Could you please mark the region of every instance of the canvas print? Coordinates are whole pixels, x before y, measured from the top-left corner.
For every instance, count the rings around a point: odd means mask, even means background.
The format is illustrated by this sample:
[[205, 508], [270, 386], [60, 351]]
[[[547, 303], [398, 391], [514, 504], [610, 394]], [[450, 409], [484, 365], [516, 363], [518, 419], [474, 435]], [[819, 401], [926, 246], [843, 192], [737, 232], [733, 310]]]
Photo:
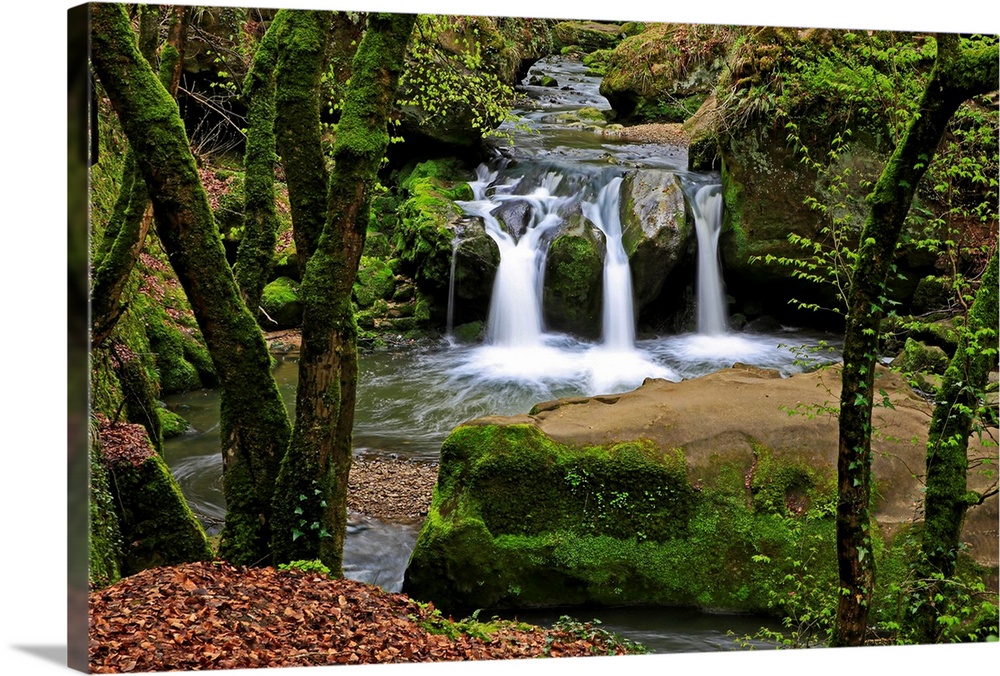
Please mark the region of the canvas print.
[[90, 366], [69, 388], [88, 397], [88, 409], [71, 420], [71, 477], [86, 489], [71, 507], [70, 665], [94, 673], [611, 656], [998, 641], [998, 186], [998, 35], [990, 34], [416, 13], [223, 6], [94, 3], [71, 9], [70, 124], [71, 219], [87, 214], [69, 294], [89, 310], [69, 348]]

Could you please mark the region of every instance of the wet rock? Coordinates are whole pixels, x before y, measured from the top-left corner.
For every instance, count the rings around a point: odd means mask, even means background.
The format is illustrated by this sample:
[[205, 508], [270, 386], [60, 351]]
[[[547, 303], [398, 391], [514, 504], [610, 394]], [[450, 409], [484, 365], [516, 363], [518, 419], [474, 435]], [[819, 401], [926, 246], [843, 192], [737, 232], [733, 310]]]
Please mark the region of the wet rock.
[[[809, 568], [818, 584], [836, 585], [835, 520], [838, 420], [826, 412], [839, 401], [840, 366], [780, 379], [771, 371], [740, 366], [679, 383], [650, 379], [635, 391], [616, 396], [557, 400], [535, 407], [529, 415], [484, 417], [456, 428], [442, 446], [437, 489], [406, 574], [404, 592], [433, 600], [438, 608], [647, 603], [749, 611], [773, 610], [768, 590], [777, 589], [801, 547], [798, 529], [805, 526], [822, 543]], [[873, 474], [879, 490], [872, 514], [879, 527], [872, 533], [889, 556], [900, 556], [892, 537], [913, 524], [923, 487], [913, 468], [923, 467], [931, 405], [913, 392], [898, 374], [879, 367], [875, 387], [886, 391], [894, 406], [876, 410], [875, 427], [892, 432], [873, 437]], [[962, 535], [972, 559], [996, 572], [996, 495], [969, 511]], [[897, 584], [892, 567], [882, 567], [875, 596]], [[969, 451], [996, 458], [996, 451], [972, 439]], [[970, 474], [970, 490], [985, 490], [990, 479]], [[761, 553], [770, 559], [766, 566], [756, 562]]]

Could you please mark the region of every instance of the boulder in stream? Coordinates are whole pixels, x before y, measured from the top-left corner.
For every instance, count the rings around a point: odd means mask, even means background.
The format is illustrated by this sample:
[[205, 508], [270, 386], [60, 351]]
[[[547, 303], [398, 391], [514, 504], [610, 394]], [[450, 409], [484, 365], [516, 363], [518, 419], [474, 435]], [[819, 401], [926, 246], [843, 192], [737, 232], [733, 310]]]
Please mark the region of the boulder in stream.
[[[782, 593], [785, 576], [802, 574], [795, 564], [806, 547], [816, 547], [808, 566], [814, 584], [836, 587], [835, 533], [837, 421], [829, 412], [839, 399], [840, 366], [784, 378], [770, 370], [737, 366], [679, 384], [655, 379], [626, 394], [566, 399], [538, 405], [527, 415], [473, 419], [455, 429], [443, 444], [435, 495], [406, 573], [403, 591], [449, 612], [506, 607], [651, 604], [753, 612], [775, 612], [772, 593]], [[902, 542], [918, 516], [922, 482], [913, 473], [923, 467], [929, 407], [896, 373], [880, 368], [876, 386], [887, 391], [895, 407], [876, 409], [876, 424], [881, 433], [874, 441], [876, 549], [880, 564], [876, 600], [907, 572], [901, 561]], [[963, 534], [970, 558], [996, 586], [997, 497], [969, 511]], [[981, 489], [982, 477], [970, 476], [970, 488]], [[996, 459], [996, 449], [975, 448], [971, 448]]]

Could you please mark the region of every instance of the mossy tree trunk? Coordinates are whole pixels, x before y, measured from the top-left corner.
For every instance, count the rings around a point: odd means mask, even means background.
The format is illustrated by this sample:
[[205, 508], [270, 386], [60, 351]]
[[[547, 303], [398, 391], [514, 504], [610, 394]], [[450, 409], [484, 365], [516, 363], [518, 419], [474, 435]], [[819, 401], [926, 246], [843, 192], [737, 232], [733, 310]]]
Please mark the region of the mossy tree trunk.
[[844, 364], [839, 419], [837, 534], [840, 593], [833, 644], [846, 646], [864, 644], [875, 571], [870, 534], [872, 408], [875, 402], [874, 377], [878, 344], [878, 330], [885, 302], [885, 289], [899, 235], [915, 190], [940, 141], [949, 120], [960, 104], [971, 96], [997, 89], [997, 45], [982, 41], [969, 48], [960, 48], [958, 35], [940, 35], [938, 39], [938, 56], [920, 104], [920, 110], [888, 161], [868, 201], [870, 209], [866, 219], [850, 292], [843, 353]]
[[288, 187], [296, 254], [301, 275], [305, 274], [306, 263], [314, 250], [325, 222], [328, 175], [321, 140], [319, 85], [324, 72], [331, 22], [331, 12], [284, 10], [278, 12], [273, 29], [277, 32], [277, 58], [275, 66], [275, 136]]
[[998, 266], [998, 257], [995, 251], [983, 276], [965, 326], [959, 336], [959, 343], [936, 395], [927, 446], [921, 568], [919, 576], [924, 585], [919, 589], [920, 603], [917, 613], [912, 618], [916, 641], [922, 643], [938, 642], [943, 627], [937, 622], [942, 610], [935, 599], [955, 572], [961, 530], [967, 509], [982, 502], [987, 496], [967, 490], [968, 442], [980, 404], [980, 397], [987, 383], [989, 372], [997, 367], [998, 316], [1000, 312]]
[[203, 187], [176, 103], [139, 53], [123, 4], [93, 4], [92, 9], [92, 63], [122, 125], [148, 189], [160, 238], [187, 296], [212, 357], [221, 390], [220, 422], [227, 515], [220, 554], [235, 564], [254, 564], [268, 559], [271, 522], [271, 498], [278, 469], [290, 432], [288, 415], [270, 371], [270, 356], [254, 317], [242, 301]]
[[[124, 308], [121, 298], [127, 281], [143, 247], [152, 219], [146, 186], [135, 160], [134, 154], [130, 149], [125, 158], [121, 186], [111, 219], [106, 225], [103, 237], [95, 254], [91, 301], [91, 344], [96, 347], [107, 339], [121, 315]], [[190, 8], [179, 6], [173, 10], [169, 41], [163, 47], [159, 70], [160, 80], [174, 97], [179, 83]], [[138, 39], [139, 50], [148, 63], [155, 64], [159, 36], [159, 6], [142, 6], [140, 10], [140, 33]]]
[[275, 167], [276, 163], [275, 118], [275, 91], [274, 72], [276, 61], [276, 33], [281, 21], [281, 14], [261, 39], [243, 85], [247, 106], [247, 137], [244, 161], [245, 178], [244, 231], [238, 250], [234, 271], [244, 302], [253, 314], [257, 315], [263, 290], [272, 266], [278, 223], [275, 203]]
[[275, 555], [279, 561], [318, 557], [336, 574], [342, 574], [343, 545], [346, 533], [346, 495], [352, 456], [352, 432], [358, 371], [357, 354], [357, 328], [350, 298], [368, 226], [371, 192], [389, 142], [388, 126], [406, 49], [416, 16], [399, 14], [370, 14], [367, 29], [354, 57], [352, 78], [346, 90], [333, 153], [334, 161], [322, 233], [307, 264], [300, 293], [304, 306], [303, 330], [294, 433], [282, 466], [275, 498]]

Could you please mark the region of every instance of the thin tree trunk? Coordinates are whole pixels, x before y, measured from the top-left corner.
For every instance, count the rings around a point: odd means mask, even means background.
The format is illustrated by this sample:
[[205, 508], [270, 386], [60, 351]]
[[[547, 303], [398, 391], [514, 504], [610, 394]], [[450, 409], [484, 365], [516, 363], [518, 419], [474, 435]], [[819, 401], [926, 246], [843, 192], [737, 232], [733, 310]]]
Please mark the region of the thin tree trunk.
[[[126, 283], [143, 248], [152, 218], [146, 187], [130, 147], [125, 156], [121, 188], [110, 220], [96, 252], [91, 299], [91, 346], [100, 345], [110, 334], [124, 309], [121, 299]], [[159, 69], [160, 80], [168, 89], [171, 96], [175, 96], [180, 78], [190, 7], [176, 6], [173, 11], [170, 35], [162, 51]], [[142, 6], [138, 42], [140, 52], [149, 64], [155, 64], [157, 43], [159, 39], [159, 6]]]
[[351, 294], [366, 234], [372, 188], [389, 142], [388, 125], [415, 15], [370, 14], [367, 29], [354, 58], [352, 79], [346, 92], [334, 150], [334, 164], [325, 216], [326, 224], [307, 265], [300, 293], [305, 306], [294, 434], [281, 469], [275, 507], [276, 520], [285, 527], [275, 529], [275, 552], [279, 560], [319, 557], [335, 574], [342, 574], [343, 545], [346, 533], [346, 495], [352, 455], [352, 432], [358, 372], [356, 335], [357, 328], [351, 303]]
[[275, 135], [288, 186], [296, 252], [300, 273], [304, 275], [307, 262], [317, 243], [325, 222], [328, 177], [321, 139], [319, 84], [324, 71], [331, 24], [331, 12], [285, 10], [276, 16], [276, 23], [280, 23], [277, 39], [279, 43], [275, 74]]
[[284, 16], [280, 14], [264, 35], [255, 53], [251, 67], [244, 81], [244, 89], [248, 110], [248, 127], [244, 162], [245, 176], [245, 198], [242, 240], [239, 246], [234, 270], [244, 302], [253, 314], [257, 316], [263, 290], [271, 270], [277, 235], [278, 222], [275, 204], [275, 93], [274, 71], [276, 62], [276, 34]]
[[916, 187], [931, 160], [951, 116], [962, 102], [978, 93], [997, 88], [996, 46], [992, 46], [992, 66], [989, 48], [969, 55], [960, 52], [956, 35], [941, 35], [938, 39], [938, 57], [921, 101], [920, 111], [886, 165], [869, 199], [870, 210], [861, 237], [861, 245], [851, 287], [843, 353], [844, 362], [839, 420], [837, 536], [840, 591], [833, 645], [847, 646], [864, 644], [875, 573], [870, 532], [871, 417], [875, 397], [874, 376], [877, 356], [879, 324], [883, 314], [885, 288], [897, 242]]
[[979, 502], [980, 496], [967, 490], [968, 442], [979, 405], [979, 396], [987, 384], [989, 372], [997, 367], [997, 341], [1000, 306], [998, 299], [998, 259], [995, 251], [984, 274], [954, 354], [937, 393], [927, 446], [922, 547], [923, 559], [919, 576], [927, 584], [921, 591], [922, 602], [913, 620], [916, 641], [922, 643], [937, 642], [941, 629], [937, 621], [941, 609], [935, 598], [942, 590], [944, 582], [953, 576], [957, 559], [960, 535], [967, 509]]
[[266, 560], [270, 551], [271, 502], [277, 470], [290, 433], [288, 415], [270, 371], [270, 356], [255, 320], [241, 300], [197, 169], [177, 106], [136, 49], [134, 37], [122, 4], [92, 4], [92, 61], [132, 147], [152, 200], [158, 234], [191, 305], [212, 357], [222, 391], [220, 424], [227, 514], [220, 554], [235, 564], [254, 564]]

